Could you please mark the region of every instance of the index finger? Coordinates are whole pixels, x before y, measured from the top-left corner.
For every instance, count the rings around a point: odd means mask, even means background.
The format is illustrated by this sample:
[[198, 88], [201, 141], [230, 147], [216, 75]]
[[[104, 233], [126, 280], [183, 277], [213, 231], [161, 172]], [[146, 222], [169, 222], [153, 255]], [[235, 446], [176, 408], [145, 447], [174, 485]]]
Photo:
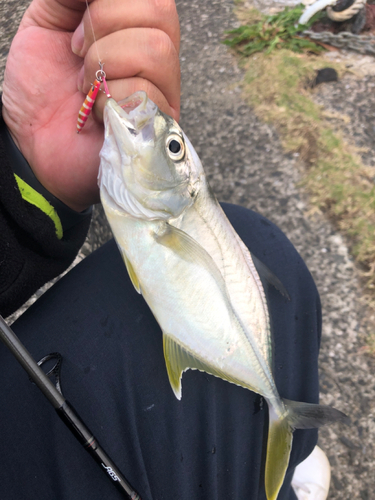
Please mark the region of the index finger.
[[174, 0], [113, 0], [109, 3], [108, 0], [95, 0], [90, 4], [89, 11], [86, 11], [83, 17], [84, 35], [84, 43], [79, 55], [83, 58], [94, 41], [94, 35], [97, 40], [115, 32], [130, 28], [154, 28], [165, 32], [170, 38], [177, 52], [179, 52], [180, 38], [179, 21], [176, 6]]
[[[48, 29], [62, 31], [74, 31], [79, 24], [86, 8], [86, 0], [33, 0], [32, 2], [26, 11], [20, 25], [20, 30], [24, 29], [30, 26], [36, 26]], [[88, 0], [90, 4], [94, 0]]]

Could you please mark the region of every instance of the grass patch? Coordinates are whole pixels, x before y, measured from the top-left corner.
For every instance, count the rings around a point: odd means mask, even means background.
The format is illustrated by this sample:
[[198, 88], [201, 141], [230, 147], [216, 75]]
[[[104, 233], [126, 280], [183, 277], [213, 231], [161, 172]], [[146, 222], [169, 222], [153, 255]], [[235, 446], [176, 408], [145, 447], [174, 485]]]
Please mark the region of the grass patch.
[[[370, 169], [364, 166], [354, 147], [346, 143], [341, 135], [332, 129], [326, 119], [324, 110], [312, 100], [312, 91], [306, 83], [313, 79], [317, 70], [327, 64], [321, 57], [296, 54], [289, 50], [283, 49], [268, 53], [259, 53], [248, 58], [244, 62], [246, 73], [243, 86], [246, 100], [260, 117], [277, 128], [285, 151], [298, 153], [307, 166], [303, 183], [309, 192], [312, 203], [328, 214], [340, 231], [349, 238], [352, 253], [358, 263], [363, 267], [368, 289], [375, 301], [375, 187]], [[329, 63], [342, 76], [346, 68]], [[343, 116], [344, 122], [348, 118]]]
[[299, 35], [302, 31], [308, 29], [318, 20], [325, 15], [320, 12], [316, 14], [310, 19], [306, 25], [299, 25], [298, 21], [305, 7], [301, 4], [293, 8], [286, 7], [283, 11], [273, 15], [267, 16], [263, 15], [254, 9], [248, 11], [241, 9], [241, 2], [237, 2], [240, 6], [238, 10], [238, 14], [243, 23], [240, 27], [226, 32], [226, 38], [223, 43], [234, 48], [244, 56], [249, 56], [256, 52], [260, 52], [266, 50], [268, 54], [275, 49], [285, 48], [295, 52], [300, 52], [307, 51], [315, 53], [320, 53], [324, 48], [316, 43]]

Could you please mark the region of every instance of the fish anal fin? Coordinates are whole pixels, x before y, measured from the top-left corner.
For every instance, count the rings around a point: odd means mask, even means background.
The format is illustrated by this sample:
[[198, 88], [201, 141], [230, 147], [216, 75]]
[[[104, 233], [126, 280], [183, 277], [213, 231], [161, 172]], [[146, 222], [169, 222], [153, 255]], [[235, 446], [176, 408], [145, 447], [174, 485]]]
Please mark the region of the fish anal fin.
[[178, 400], [180, 400], [182, 396], [181, 381], [182, 373], [188, 369], [195, 369], [213, 374], [214, 370], [205, 363], [205, 362], [198, 359], [169, 335], [164, 332], [163, 335], [163, 342], [164, 354], [169, 380], [172, 388]]
[[181, 380], [183, 371], [187, 369], [186, 362], [187, 361], [181, 348], [167, 333], [163, 333], [163, 344], [164, 356], [168, 375], [170, 384], [175, 395], [178, 400], [180, 400], [182, 396], [181, 387]]
[[182, 374], [186, 370], [190, 369], [202, 371], [231, 383], [254, 391], [254, 388], [229, 375], [223, 370], [197, 357], [167, 333], [163, 332], [163, 342], [164, 354], [168, 376], [173, 391], [179, 401], [182, 396], [181, 382]]

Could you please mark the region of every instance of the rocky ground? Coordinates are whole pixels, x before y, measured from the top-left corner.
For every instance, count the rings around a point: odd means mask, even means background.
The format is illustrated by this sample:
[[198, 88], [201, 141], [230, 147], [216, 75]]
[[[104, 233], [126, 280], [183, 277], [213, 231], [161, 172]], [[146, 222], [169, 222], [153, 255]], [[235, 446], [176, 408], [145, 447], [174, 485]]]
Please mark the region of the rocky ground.
[[[369, 357], [363, 347], [372, 318], [365, 306], [359, 277], [344, 240], [322, 214], [312, 211], [308, 198], [299, 185], [303, 170], [297, 158], [283, 153], [277, 134], [272, 127], [261, 122], [242, 99], [240, 85], [242, 74], [234, 58], [220, 42], [223, 32], [236, 24], [232, 0], [177, 0], [181, 20], [182, 111], [181, 124], [203, 161], [212, 186], [220, 200], [240, 204], [260, 212], [278, 225], [287, 235], [301, 253], [316, 281], [322, 299], [324, 320], [320, 365], [322, 402], [334, 405], [352, 417], [351, 428], [336, 426], [320, 431], [320, 445], [327, 454], [332, 466], [331, 500], [373, 499], [375, 489], [375, 360]], [[375, 77], [369, 70], [356, 77], [350, 76], [336, 83], [325, 84], [316, 90], [316, 98], [327, 110], [344, 112], [352, 118], [345, 131], [348, 140], [368, 149], [362, 156], [368, 165], [374, 165], [375, 99]], [[2, 22], [0, 52], [3, 58], [21, 12], [21, 2], [1, 0], [0, 8]], [[90, 252], [109, 236], [102, 213], [98, 209], [83, 253]], [[276, 5], [262, 0], [257, 1], [262, 8], [271, 8]], [[362, 58], [357, 56], [353, 60], [360, 65]], [[371, 57], [367, 66], [374, 67]]]

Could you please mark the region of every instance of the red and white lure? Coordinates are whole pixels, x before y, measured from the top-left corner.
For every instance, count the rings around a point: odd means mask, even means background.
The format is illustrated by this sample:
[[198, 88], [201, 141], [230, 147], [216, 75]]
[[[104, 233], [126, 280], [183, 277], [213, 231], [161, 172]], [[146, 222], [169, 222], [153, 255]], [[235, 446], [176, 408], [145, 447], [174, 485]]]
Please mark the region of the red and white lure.
[[78, 115], [77, 126], [77, 134], [81, 131], [86, 122], [95, 102], [95, 100], [103, 82], [105, 91], [107, 97], [111, 97], [106, 81], [106, 74], [103, 69], [103, 63], [99, 62], [100, 68], [96, 73], [96, 77], [94, 82], [91, 87], [83, 103]]
[[106, 74], [103, 69], [104, 63], [102, 63], [100, 58], [96, 39], [91, 17], [88, 0], [86, 0], [86, 5], [91, 27], [91, 28], [98, 57], [100, 69], [96, 73], [96, 78], [90, 89], [80, 110], [78, 115], [77, 126], [77, 134], [81, 131], [87, 120], [95, 102], [95, 100], [100, 89], [102, 83], [103, 83], [105, 92], [107, 97], [111, 97], [106, 81]]

